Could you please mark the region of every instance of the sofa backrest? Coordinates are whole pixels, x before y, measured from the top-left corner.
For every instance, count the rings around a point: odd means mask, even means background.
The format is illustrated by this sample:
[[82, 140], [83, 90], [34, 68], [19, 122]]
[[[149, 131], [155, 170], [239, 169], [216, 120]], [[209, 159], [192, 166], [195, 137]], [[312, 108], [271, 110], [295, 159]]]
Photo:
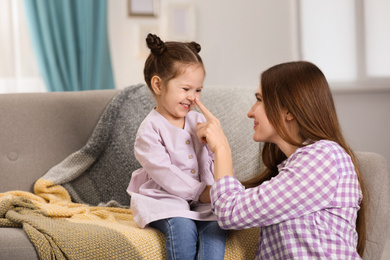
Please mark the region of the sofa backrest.
[[15, 190], [31, 191], [36, 180], [42, 176], [52, 167], [60, 162], [73, 152], [81, 148], [87, 141], [106, 106], [119, 90], [101, 90], [97, 91], [38, 93], [0, 94], [0, 174], [1, 178], [0, 185], [0, 192]]
[[[6, 94], [0, 95], [0, 152], [1, 156], [0, 161], [0, 193], [12, 190], [19, 190], [32, 191], [36, 180], [45, 174], [48, 170], [85, 145], [101, 115], [109, 102], [121, 90], [96, 90], [92, 91]], [[255, 87], [219, 86], [205, 86], [201, 97], [206, 106], [219, 118], [232, 147], [234, 165], [237, 176], [240, 180], [248, 179], [256, 173], [261, 165], [260, 154], [261, 145], [252, 141], [253, 127], [253, 120], [247, 118], [246, 114], [254, 101], [254, 95]]]
[[255, 98], [256, 86], [225, 86], [217, 85], [215, 86], [205, 86], [202, 92], [201, 100], [215, 116], [219, 119], [230, 144], [232, 152], [234, 170], [238, 179], [242, 181], [252, 178], [262, 170], [262, 164], [261, 155], [262, 143], [253, 142], [254, 126], [254, 121], [246, 116], [248, 112], [256, 100]]

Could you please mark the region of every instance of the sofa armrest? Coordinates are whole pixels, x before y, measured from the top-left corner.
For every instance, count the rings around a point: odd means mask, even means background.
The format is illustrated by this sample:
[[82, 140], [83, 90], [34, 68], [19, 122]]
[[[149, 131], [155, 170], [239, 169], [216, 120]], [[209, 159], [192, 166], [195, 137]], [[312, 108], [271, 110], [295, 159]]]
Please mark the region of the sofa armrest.
[[376, 153], [366, 152], [357, 152], [356, 154], [362, 179], [365, 186], [367, 203], [366, 212], [366, 228], [367, 232], [366, 249], [363, 260], [380, 259], [384, 249], [388, 234], [389, 229], [390, 209], [390, 180], [389, 167], [387, 161], [383, 156]]

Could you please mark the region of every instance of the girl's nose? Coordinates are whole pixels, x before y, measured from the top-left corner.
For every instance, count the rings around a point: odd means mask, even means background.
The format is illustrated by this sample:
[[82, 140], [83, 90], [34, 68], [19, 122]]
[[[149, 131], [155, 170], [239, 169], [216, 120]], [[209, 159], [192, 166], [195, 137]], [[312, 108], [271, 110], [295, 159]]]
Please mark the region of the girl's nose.
[[187, 99], [193, 102], [195, 98], [195, 96], [191, 94], [190, 93], [187, 97]]

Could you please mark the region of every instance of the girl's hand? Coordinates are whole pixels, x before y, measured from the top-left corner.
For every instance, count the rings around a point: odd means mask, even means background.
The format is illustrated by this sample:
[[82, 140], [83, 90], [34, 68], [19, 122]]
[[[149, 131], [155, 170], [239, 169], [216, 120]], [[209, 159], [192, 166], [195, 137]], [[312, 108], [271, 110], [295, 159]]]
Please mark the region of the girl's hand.
[[202, 203], [209, 203], [211, 202], [210, 197], [210, 193], [211, 185], [207, 185], [204, 190], [199, 197], [199, 201]]
[[202, 143], [207, 143], [210, 149], [214, 153], [216, 153], [217, 149], [230, 149], [227, 139], [223, 131], [219, 121], [203, 104], [197, 97], [195, 100], [196, 105], [200, 108], [207, 121], [203, 123], [198, 123], [197, 128], [197, 135]]

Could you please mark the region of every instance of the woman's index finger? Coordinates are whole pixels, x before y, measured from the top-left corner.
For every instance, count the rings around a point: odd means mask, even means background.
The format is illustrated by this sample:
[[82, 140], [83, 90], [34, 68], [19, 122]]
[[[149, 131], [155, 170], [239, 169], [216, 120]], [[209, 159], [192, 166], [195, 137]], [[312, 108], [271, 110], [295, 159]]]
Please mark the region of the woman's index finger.
[[207, 120], [211, 120], [215, 118], [213, 114], [208, 110], [198, 98], [196, 98], [195, 101], [196, 104], [202, 112], [206, 119]]

